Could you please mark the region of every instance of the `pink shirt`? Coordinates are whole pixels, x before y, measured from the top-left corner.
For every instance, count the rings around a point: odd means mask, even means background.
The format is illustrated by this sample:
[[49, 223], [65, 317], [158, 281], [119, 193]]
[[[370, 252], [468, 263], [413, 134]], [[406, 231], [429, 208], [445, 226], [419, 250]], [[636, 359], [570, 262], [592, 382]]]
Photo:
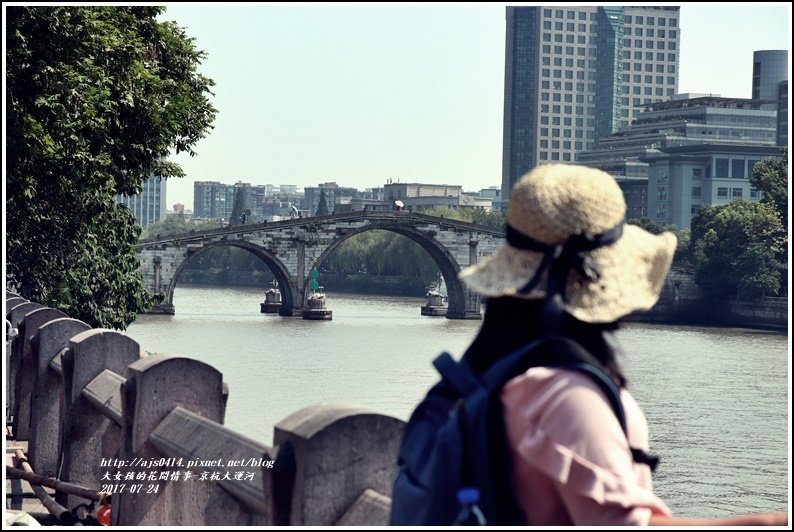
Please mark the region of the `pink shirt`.
[[[502, 400], [508, 441], [512, 449], [514, 466], [513, 485], [519, 503], [524, 510], [528, 525], [541, 526], [600, 525], [647, 525], [652, 514], [670, 515], [669, 509], [652, 491], [650, 471], [648, 465], [634, 463], [625, 435], [602, 391], [590, 378], [576, 371], [535, 367], [509, 381], [502, 390]], [[648, 428], [644, 415], [628, 391], [621, 390], [631, 447], [648, 450]]]

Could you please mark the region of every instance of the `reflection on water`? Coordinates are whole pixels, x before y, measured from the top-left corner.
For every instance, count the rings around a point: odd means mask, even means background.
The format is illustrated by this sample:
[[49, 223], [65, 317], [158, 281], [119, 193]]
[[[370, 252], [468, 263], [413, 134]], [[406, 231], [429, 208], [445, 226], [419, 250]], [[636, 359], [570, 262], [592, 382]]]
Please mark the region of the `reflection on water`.
[[[274, 424], [296, 410], [325, 400], [353, 403], [405, 419], [437, 377], [430, 361], [444, 349], [458, 358], [475, 335], [481, 322], [420, 316], [423, 299], [328, 293], [328, 305], [333, 311], [333, 321], [311, 321], [258, 313], [264, 291], [238, 288], [178, 287], [174, 299], [176, 316], [140, 316], [126, 332], [150, 352], [185, 354], [206, 362], [221, 371], [230, 389], [225, 423], [233, 429], [270, 444]], [[789, 381], [787, 337], [779, 333], [741, 329], [702, 328], [630, 323], [618, 333], [626, 354], [623, 362], [632, 392], [645, 411], [650, 426], [653, 451], [663, 457], [655, 481], [656, 489], [675, 513], [716, 517], [730, 513], [786, 509], [788, 502]]]

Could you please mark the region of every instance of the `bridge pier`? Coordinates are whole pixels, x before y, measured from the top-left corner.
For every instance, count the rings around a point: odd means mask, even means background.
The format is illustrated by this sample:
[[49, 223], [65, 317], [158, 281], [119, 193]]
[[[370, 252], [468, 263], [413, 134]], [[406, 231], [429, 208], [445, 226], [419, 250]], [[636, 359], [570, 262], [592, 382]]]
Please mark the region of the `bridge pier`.
[[155, 304], [155, 306], [149, 310], [145, 312], [145, 314], [162, 315], [175, 315], [175, 309], [174, 305], [166, 302], [163, 303]]
[[470, 309], [466, 309], [462, 312], [449, 312], [445, 315], [449, 319], [456, 319], [477, 320], [482, 320], [482, 315], [479, 309], [475, 310]]

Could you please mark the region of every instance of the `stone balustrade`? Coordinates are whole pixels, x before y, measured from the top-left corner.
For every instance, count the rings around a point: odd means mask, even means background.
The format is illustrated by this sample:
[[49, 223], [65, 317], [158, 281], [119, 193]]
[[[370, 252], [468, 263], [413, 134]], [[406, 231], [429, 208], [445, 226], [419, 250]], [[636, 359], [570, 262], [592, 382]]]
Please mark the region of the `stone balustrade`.
[[[133, 339], [117, 331], [93, 328], [54, 309], [44, 307], [6, 291], [6, 325], [10, 356], [8, 401], [15, 439], [28, 441], [28, 460], [37, 473], [100, 491], [111, 491], [113, 526], [232, 526], [236, 525], [369, 526], [387, 525], [395, 461], [404, 426], [401, 420], [350, 405], [320, 404], [297, 411], [276, 425], [272, 447], [223, 426], [228, 390], [219, 371], [203, 362], [181, 355], [145, 353]], [[87, 501], [65, 493], [56, 493], [56, 500], [70, 510]]]

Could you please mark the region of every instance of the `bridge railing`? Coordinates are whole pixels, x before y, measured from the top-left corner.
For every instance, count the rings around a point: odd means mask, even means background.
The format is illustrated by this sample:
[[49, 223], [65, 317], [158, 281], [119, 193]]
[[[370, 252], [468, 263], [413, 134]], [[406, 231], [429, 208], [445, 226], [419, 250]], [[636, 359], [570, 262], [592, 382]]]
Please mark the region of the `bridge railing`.
[[[397, 449], [404, 425], [401, 420], [347, 405], [321, 404], [298, 411], [276, 425], [272, 447], [230, 429], [223, 424], [228, 391], [218, 370], [202, 362], [181, 355], [148, 355], [135, 341], [120, 332], [95, 328], [7, 292], [7, 332], [16, 327], [21, 333], [10, 340], [10, 368], [14, 435], [26, 434], [29, 462], [37, 473], [111, 494], [113, 525], [151, 525], [176, 526], [233, 525], [386, 525], [389, 508], [391, 484]], [[70, 510], [85, 501], [73, 495], [58, 492], [56, 499]]]
[[405, 211], [353, 211], [344, 213], [339, 213], [295, 219], [291, 219], [265, 223], [256, 223], [208, 229], [196, 230], [188, 232], [169, 235], [160, 235], [140, 241], [139, 246], [150, 246], [175, 241], [187, 242], [217, 235], [236, 235], [265, 229], [272, 230], [288, 227], [364, 219], [378, 221], [396, 221], [434, 223], [450, 226], [464, 230], [470, 230], [504, 236], [504, 229], [487, 226], [461, 220], [433, 216], [417, 212]]

